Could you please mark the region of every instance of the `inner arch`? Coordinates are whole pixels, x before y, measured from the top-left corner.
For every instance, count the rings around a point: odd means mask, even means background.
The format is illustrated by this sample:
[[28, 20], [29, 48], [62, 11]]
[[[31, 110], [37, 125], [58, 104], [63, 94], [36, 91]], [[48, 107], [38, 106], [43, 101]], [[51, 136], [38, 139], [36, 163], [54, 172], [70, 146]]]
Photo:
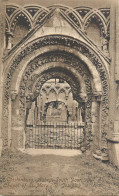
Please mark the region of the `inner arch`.
[[[95, 66], [92, 63], [87, 57], [83, 55], [79, 52], [74, 49], [71, 49], [71, 53], [69, 53], [69, 48], [67, 47], [63, 48], [65, 47], [59, 46], [47, 46], [47, 48], [43, 48], [42, 52], [42, 54], [44, 50], [45, 52], [45, 53], [50, 51], [51, 52], [57, 53], [56, 52], [56, 50], [58, 47], [60, 52], [64, 52], [64, 49], [70, 57], [72, 54], [76, 55], [76, 59], [78, 57], [80, 61], [80, 58], [82, 62], [84, 62], [87, 67], [88, 68], [93, 79], [93, 83], [95, 87], [95, 90], [100, 93], [102, 90], [100, 77], [98, 71], [97, 71]], [[31, 58], [29, 55], [28, 61], [24, 61], [24, 65], [23, 63], [21, 63], [21, 67], [22, 67], [20, 72], [18, 74], [16, 79], [16, 83], [13, 83], [14, 87], [12, 85], [11, 88], [16, 90], [18, 92], [19, 87], [21, 80], [23, 74], [28, 64], [29, 63], [34, 60], [32, 55]], [[37, 54], [34, 55], [35, 57], [35, 55], [39, 56], [39, 53], [41, 53], [41, 50], [39, 49]]]

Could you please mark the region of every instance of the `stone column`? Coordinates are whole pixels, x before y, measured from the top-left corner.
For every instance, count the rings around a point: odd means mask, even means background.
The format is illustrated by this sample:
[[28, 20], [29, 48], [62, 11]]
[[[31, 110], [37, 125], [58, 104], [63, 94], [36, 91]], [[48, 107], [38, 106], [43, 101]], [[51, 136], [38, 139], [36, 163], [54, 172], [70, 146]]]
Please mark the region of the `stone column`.
[[12, 147], [13, 148], [17, 148], [18, 146], [18, 130], [19, 128], [18, 123], [19, 119], [18, 121], [18, 115], [16, 113], [17, 107], [15, 107], [19, 104], [16, 103], [17, 92], [15, 90], [11, 90], [9, 98], [9, 103], [8, 110], [9, 108], [8, 124], [8, 146]]
[[109, 56], [108, 45], [108, 40], [106, 36], [104, 37], [102, 37], [102, 47], [103, 53], [107, 56]]
[[10, 31], [6, 31], [6, 47], [9, 51], [12, 47], [12, 43], [13, 35]]
[[119, 132], [119, 1], [117, 2], [116, 11], [116, 46], [115, 44], [116, 49], [116, 53], [115, 56], [116, 54], [115, 65], [115, 74], [116, 90], [116, 110], [115, 125], [115, 132]]
[[93, 98], [92, 105], [91, 119], [92, 121], [92, 129], [93, 139], [94, 137], [93, 141], [94, 145], [93, 144], [94, 148], [93, 146], [95, 153], [97, 149], [101, 153], [102, 146], [101, 145], [102, 138], [101, 127], [101, 105], [102, 97], [101, 93], [99, 94], [95, 93]]
[[38, 110], [37, 99], [36, 97], [35, 103], [34, 116], [34, 120], [35, 126], [38, 122]]
[[2, 63], [3, 54], [5, 46], [4, 38], [5, 34], [5, 6], [3, 2], [3, 0], [0, 4], [0, 155], [1, 157], [2, 147], [2, 104], [3, 88], [3, 77], [2, 79], [3, 71], [3, 61]]
[[119, 1], [117, 0], [114, 3], [112, 0], [111, 13], [111, 22], [110, 41], [110, 54], [112, 61], [110, 68], [110, 126], [108, 140], [108, 144], [109, 160], [115, 165], [119, 167]]
[[99, 142], [100, 141], [99, 137], [100, 139], [99, 134], [99, 130], [98, 132], [99, 127], [98, 120], [98, 104], [95, 97], [94, 98], [92, 102], [92, 108], [91, 115], [92, 129], [93, 139], [94, 137], [93, 142], [95, 151], [97, 148], [99, 151], [100, 147]]

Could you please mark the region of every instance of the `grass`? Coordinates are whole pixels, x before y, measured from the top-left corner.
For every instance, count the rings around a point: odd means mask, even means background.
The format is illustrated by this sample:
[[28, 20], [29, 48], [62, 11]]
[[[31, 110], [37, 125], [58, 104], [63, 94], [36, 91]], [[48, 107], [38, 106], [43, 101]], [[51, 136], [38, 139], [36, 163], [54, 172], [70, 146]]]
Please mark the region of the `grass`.
[[31, 196], [41, 195], [54, 196], [59, 195], [76, 196], [74, 195], [83, 196], [81, 195], [88, 196], [108, 196], [106, 195], [113, 196], [119, 196], [119, 170], [108, 163], [106, 164], [94, 159], [92, 156], [84, 154], [80, 156], [70, 157], [51, 155], [34, 156], [23, 154], [18, 151], [15, 152], [10, 152], [6, 155], [2, 156], [0, 163], [0, 195], [21, 195], [19, 196], [26, 195], [33, 195]]

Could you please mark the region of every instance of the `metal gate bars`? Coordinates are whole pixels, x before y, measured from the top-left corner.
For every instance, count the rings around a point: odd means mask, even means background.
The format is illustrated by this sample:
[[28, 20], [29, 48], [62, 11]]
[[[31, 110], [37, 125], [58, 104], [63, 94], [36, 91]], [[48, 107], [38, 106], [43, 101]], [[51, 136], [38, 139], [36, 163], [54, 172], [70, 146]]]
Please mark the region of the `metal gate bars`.
[[37, 148], [35, 149], [44, 148], [49, 148], [58, 149], [56, 148], [63, 149], [79, 149], [82, 142], [83, 142], [84, 136], [84, 123], [73, 123], [69, 124], [63, 123], [40, 123], [42, 124], [34, 125], [26, 125], [26, 142], [25, 144], [26, 148]]

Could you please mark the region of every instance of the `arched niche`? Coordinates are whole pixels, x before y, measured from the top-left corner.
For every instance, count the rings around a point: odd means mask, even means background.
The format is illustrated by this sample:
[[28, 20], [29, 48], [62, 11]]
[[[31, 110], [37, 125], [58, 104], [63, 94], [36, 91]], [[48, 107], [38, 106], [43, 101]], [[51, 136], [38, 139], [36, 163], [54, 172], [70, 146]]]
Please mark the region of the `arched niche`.
[[14, 46], [18, 43], [23, 39], [25, 35], [27, 35], [28, 32], [30, 28], [26, 20], [23, 16], [20, 16], [15, 26], [13, 34], [14, 34], [12, 42], [13, 46]]
[[100, 49], [102, 49], [102, 39], [101, 32], [99, 26], [95, 21], [91, 21], [88, 27], [87, 28], [86, 33], [90, 40], [94, 43], [96, 44], [94, 45], [98, 45], [96, 46]]

